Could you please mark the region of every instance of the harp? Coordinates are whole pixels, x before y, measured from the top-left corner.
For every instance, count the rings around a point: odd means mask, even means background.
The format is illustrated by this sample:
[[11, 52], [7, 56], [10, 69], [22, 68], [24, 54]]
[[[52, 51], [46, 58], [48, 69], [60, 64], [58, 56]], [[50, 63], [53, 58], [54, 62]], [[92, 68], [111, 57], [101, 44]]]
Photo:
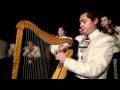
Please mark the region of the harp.
[[[27, 64], [25, 64], [24, 59], [26, 62], [26, 58], [21, 58], [21, 55], [23, 46], [25, 46], [26, 42], [26, 41], [28, 38], [34, 40], [36, 43], [40, 48], [41, 52], [43, 52], [47, 49], [45, 48], [49, 48], [49, 45], [57, 45], [65, 43], [69, 43], [70, 46], [68, 47], [71, 47], [73, 42], [72, 40], [67, 38], [63, 39], [57, 37], [53, 35], [49, 34], [46, 32], [42, 30], [36, 25], [30, 21], [28, 20], [22, 20], [18, 22], [16, 26], [17, 30], [16, 37], [15, 47], [14, 54], [13, 64], [12, 71], [12, 79], [17, 79], [19, 76], [20, 71], [22, 74], [25, 73], [26, 76], [20, 78], [25, 79], [64, 79], [67, 73], [67, 71], [60, 62], [59, 62], [57, 67], [52, 76], [52, 77], [49, 78], [49, 68], [50, 66], [48, 62], [50, 62], [46, 60], [45, 53], [41, 54], [41, 57], [37, 60], [32, 60], [39, 66], [35, 66], [35, 67], [39, 67], [40, 68], [35, 68], [32, 73], [32, 70], [31, 73], [28, 73], [23, 72], [23, 68], [21, 69], [20, 70], [20, 66], [23, 67], [24, 65], [24, 68], [29, 66], [29, 69], [27, 67], [27, 72], [33, 69], [33, 67], [30, 68], [31, 67]], [[72, 53], [73, 53], [72, 49], [68, 49], [66, 52], [66, 54], [69, 56], [67, 57], [71, 57]], [[44, 43], [44, 44], [41, 43], [45, 42]], [[20, 64], [21, 63], [23, 64]]]

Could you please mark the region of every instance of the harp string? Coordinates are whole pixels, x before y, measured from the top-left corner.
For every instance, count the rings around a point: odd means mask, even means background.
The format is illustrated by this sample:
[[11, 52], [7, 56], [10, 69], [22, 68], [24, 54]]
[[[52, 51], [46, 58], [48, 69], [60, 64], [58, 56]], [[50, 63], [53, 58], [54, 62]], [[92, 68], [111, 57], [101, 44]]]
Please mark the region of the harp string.
[[34, 41], [34, 44], [38, 46], [39, 46], [40, 50], [41, 53], [42, 51], [41, 56], [41, 57], [34, 60], [30, 60], [33, 62], [32, 63], [28, 63], [29, 61], [29, 59], [26, 57], [24, 57], [23, 64], [23, 72], [22, 79], [48, 79], [49, 75], [48, 77], [49, 73], [48, 75], [49, 69], [49, 63], [46, 59], [45, 55], [46, 47], [47, 49], [49, 45], [42, 40], [38, 38], [35, 34], [28, 29], [26, 29], [25, 32], [26, 33], [25, 36], [25, 45], [22, 46], [27, 46], [27, 41], [29, 40]]
[[[36, 76], [36, 73], [34, 73], [34, 64], [35, 64], [33, 59], [29, 59], [30, 58], [24, 57], [24, 60], [23, 60], [23, 76], [22, 77], [23, 79], [35, 79]], [[30, 40], [33, 41], [33, 36], [32, 33], [28, 29], [25, 30], [26, 31], [26, 35], [25, 35], [26, 37], [25, 37], [25, 46], [27, 46], [27, 42], [28, 42], [28, 40]], [[31, 61], [31, 64], [30, 61]], [[33, 74], [34, 73], [34, 74]]]
[[[42, 74], [40, 68], [39, 70], [40, 66], [41, 61], [40, 63], [41, 58], [38, 59], [40, 60], [35, 61], [35, 66], [36, 64], [35, 68], [35, 72], [37, 75], [36, 74], [36, 79], [41, 79], [42, 78]], [[40, 45], [40, 41], [38, 37], [35, 37], [35, 43], [36, 45]], [[40, 53], [41, 51], [41, 49], [40, 47]], [[41, 57], [42, 57], [42, 53], [41, 53]], [[35, 27], [34, 29], [36, 30]], [[38, 70], [38, 71], [37, 72], [37, 70]]]

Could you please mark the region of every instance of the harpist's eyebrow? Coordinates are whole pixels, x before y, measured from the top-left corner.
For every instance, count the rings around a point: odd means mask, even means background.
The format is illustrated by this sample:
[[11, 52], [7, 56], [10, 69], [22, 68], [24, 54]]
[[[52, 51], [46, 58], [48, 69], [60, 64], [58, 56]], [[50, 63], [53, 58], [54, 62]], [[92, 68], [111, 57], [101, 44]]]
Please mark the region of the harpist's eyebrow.
[[79, 21], [81, 22], [86, 22], [87, 20], [86, 19], [82, 19], [82, 20]]
[[86, 21], [86, 19], [82, 19], [81, 21]]

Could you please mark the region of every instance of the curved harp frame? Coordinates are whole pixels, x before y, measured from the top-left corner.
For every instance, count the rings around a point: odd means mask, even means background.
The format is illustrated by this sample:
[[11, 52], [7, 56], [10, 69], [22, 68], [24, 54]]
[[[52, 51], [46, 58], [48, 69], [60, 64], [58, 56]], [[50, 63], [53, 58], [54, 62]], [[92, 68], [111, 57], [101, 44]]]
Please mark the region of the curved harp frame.
[[24, 29], [27, 28], [29, 29], [34, 33], [40, 38], [44, 41], [49, 44], [56, 45], [62, 44], [65, 43], [69, 43], [70, 46], [68, 47], [71, 47], [73, 42], [72, 40], [68, 38], [62, 39], [50, 34], [49, 34], [46, 32], [37, 27], [36, 25], [28, 20], [21, 20], [21, 21], [17, 23], [16, 28], [17, 28], [16, 39], [15, 47], [14, 56], [13, 62], [12, 75], [12, 79], [17, 79], [18, 70], [20, 61], [20, 55], [22, 42], [23, 32]]

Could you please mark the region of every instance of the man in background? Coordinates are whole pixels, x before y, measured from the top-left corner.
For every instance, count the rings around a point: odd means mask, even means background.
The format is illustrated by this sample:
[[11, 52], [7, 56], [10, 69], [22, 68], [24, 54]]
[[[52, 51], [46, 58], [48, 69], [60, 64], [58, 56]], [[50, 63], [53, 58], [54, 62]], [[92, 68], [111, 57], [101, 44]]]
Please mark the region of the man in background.
[[[9, 49], [9, 45], [8, 42], [0, 39], [0, 78], [1, 80], [5, 80], [5, 79], [11, 79], [11, 68], [10, 68], [11, 66], [10, 66], [10, 60], [8, 59], [8, 49]], [[9, 67], [10, 66], [10, 67]]]

